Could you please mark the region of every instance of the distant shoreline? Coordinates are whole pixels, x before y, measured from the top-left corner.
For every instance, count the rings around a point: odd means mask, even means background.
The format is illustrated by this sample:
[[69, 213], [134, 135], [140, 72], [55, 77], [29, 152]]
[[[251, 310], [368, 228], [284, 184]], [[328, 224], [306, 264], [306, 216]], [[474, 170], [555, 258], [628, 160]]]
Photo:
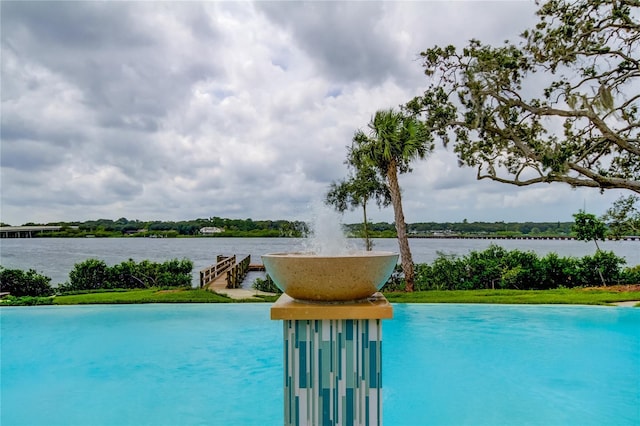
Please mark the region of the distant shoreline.
[[[413, 235], [408, 238], [418, 238], [441, 239], [495, 239], [518, 240], [576, 240], [576, 238], [572, 236], [531, 236], [527, 235], [513, 236], [491, 235], [479, 235], [475, 236], [471, 235], [437, 235], [439, 236], [431, 235]], [[608, 240], [614, 241], [618, 240], [623, 241], [640, 241], [640, 236], [627, 236], [619, 238], [608, 238]]]
[[[91, 233], [71, 235], [59, 235], [57, 229], [50, 229], [55, 227], [18, 226], [16, 227], [0, 227], [0, 239], [10, 238], [15, 239], [46, 238], [162, 238], [210, 238], [214, 239], [219, 238], [305, 238], [296, 236], [254, 235], [249, 234], [245, 235], [240, 234], [226, 235], [223, 233], [212, 235], [178, 235], [166, 236], [153, 234], [149, 235], [124, 234], [120, 235], [96, 235]], [[576, 240], [575, 236], [567, 235], [529, 235], [525, 234], [519, 235], [481, 234], [475, 235], [471, 234], [419, 234], [407, 235], [411, 239], [444, 239], [449, 240], [453, 239], [488, 240]], [[636, 241], [640, 242], [640, 236], [626, 236], [618, 238], [607, 238], [608, 241]], [[374, 235], [369, 238], [375, 239], [397, 238], [395, 235]], [[358, 239], [363, 237], [349, 236], [348, 238]]]
[[[0, 238], [23, 238], [46, 237], [69, 238], [120, 238], [124, 237], [149, 238], [303, 238], [311, 232], [312, 225], [303, 221], [235, 219], [213, 217], [181, 221], [144, 221], [121, 218], [116, 220], [104, 219], [86, 221], [38, 223], [27, 223], [17, 226], [0, 223]], [[466, 220], [459, 222], [418, 222], [406, 224], [406, 231], [410, 239], [485, 239], [508, 240], [571, 240], [575, 238], [574, 222], [470, 222]], [[397, 238], [397, 231], [394, 223], [378, 222], [368, 222], [366, 229], [370, 238]], [[361, 222], [341, 225], [344, 234], [355, 238], [364, 236], [365, 227]], [[640, 241], [640, 234], [622, 236], [622, 240]], [[612, 234], [610, 239], [617, 239]]]

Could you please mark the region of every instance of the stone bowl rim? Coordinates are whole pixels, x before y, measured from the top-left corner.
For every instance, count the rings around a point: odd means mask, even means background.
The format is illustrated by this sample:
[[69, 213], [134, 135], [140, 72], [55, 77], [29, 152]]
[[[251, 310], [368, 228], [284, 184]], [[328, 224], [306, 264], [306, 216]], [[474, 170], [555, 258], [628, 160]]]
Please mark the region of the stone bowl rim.
[[332, 255], [322, 254], [318, 254], [314, 252], [282, 252], [263, 254], [262, 257], [279, 258], [311, 259], [329, 259], [352, 258], [360, 258], [383, 257], [399, 256], [399, 253], [390, 251], [363, 251], [356, 251]]

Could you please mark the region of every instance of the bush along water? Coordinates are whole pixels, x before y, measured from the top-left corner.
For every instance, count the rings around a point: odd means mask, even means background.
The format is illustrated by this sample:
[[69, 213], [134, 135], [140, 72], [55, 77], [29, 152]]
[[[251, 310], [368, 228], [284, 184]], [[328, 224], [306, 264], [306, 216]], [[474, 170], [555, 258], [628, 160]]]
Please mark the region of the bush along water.
[[61, 285], [58, 290], [62, 293], [90, 290], [113, 289], [128, 289], [158, 287], [191, 287], [192, 281], [191, 275], [193, 267], [193, 261], [186, 259], [181, 260], [175, 259], [160, 263], [152, 262], [145, 260], [138, 263], [131, 259], [116, 265], [109, 267], [104, 261], [95, 259], [88, 259], [75, 265], [69, 276], [69, 281]]
[[[515, 250], [509, 251], [495, 244], [483, 251], [474, 251], [462, 257], [440, 253], [432, 264], [416, 264], [415, 269], [417, 290], [507, 289], [536, 290], [564, 287], [580, 287], [601, 286], [603, 278], [607, 285], [622, 284], [640, 284], [640, 265], [630, 268], [622, 268], [626, 262], [624, 258], [616, 256], [613, 252], [598, 251], [592, 256], [585, 256], [581, 258], [561, 257], [554, 252], [540, 258], [535, 252]], [[395, 272], [382, 290], [393, 291], [402, 288], [400, 271]]]
[[2, 305], [30, 305], [51, 304], [51, 297], [55, 291], [50, 284], [51, 278], [40, 274], [32, 269], [25, 271], [17, 269], [8, 269], [0, 266], [0, 293], [10, 293], [7, 297], [2, 298]]
[[260, 278], [256, 278], [251, 286], [256, 290], [261, 291], [278, 294], [283, 293], [275, 284], [269, 275], [267, 274], [265, 279]]
[[7, 292], [16, 297], [28, 296], [37, 297], [44, 297], [52, 295], [54, 291], [50, 284], [51, 278], [38, 274], [35, 270], [31, 269], [26, 272], [18, 269], [8, 269], [0, 266], [0, 292]]

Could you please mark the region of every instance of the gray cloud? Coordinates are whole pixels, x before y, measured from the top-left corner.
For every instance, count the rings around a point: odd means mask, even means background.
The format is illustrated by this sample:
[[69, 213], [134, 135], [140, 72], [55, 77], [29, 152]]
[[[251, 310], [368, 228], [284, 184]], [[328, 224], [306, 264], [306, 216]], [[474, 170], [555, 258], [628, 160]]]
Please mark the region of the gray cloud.
[[3, 167], [21, 170], [28, 170], [35, 171], [48, 169], [60, 163], [66, 152], [65, 150], [51, 145], [43, 146], [37, 142], [29, 140], [22, 140], [9, 142], [3, 140], [3, 145], [1, 150]]
[[120, 46], [136, 46], [152, 44], [152, 39], [142, 32], [137, 32], [135, 23], [130, 14], [130, 6], [125, 3], [108, 4], [99, 2], [33, 1], [28, 2], [8, 1], [2, 3], [2, 23], [6, 34], [12, 34], [5, 38], [10, 41], [15, 40], [21, 48], [25, 45], [18, 39], [29, 40], [29, 45], [39, 50], [46, 45], [55, 49], [68, 50], [77, 50], [81, 52], [90, 52], [94, 50], [116, 49]]
[[[120, 217], [175, 220], [213, 216], [265, 219], [309, 219], [309, 204], [322, 198], [330, 182], [345, 176], [344, 156], [355, 129], [364, 128], [377, 109], [395, 107], [421, 92], [427, 84], [417, 59], [419, 52], [435, 44], [463, 44], [472, 36], [495, 44], [514, 37], [533, 21], [534, 3], [530, 2], [25, 2], [4, 1], [0, 3], [1, 78], [0, 159], [2, 221], [15, 224], [31, 221], [79, 220]], [[584, 194], [551, 187], [522, 190], [475, 181], [475, 171], [458, 168], [452, 155], [439, 154], [414, 168], [414, 173], [403, 177], [407, 220], [415, 221], [493, 218], [497, 219], [568, 216], [569, 206], [561, 213], [549, 213], [564, 202], [572, 208]], [[372, 220], [393, 221], [392, 211], [372, 209]], [[352, 212], [344, 220], [360, 221], [360, 212]]]
[[[80, 91], [83, 104], [97, 113], [98, 124], [103, 127], [120, 127], [149, 131], [157, 130], [159, 119], [168, 112], [169, 108], [189, 95], [189, 88], [194, 81], [215, 77], [219, 72], [217, 64], [205, 58], [198, 58], [198, 53], [190, 50], [180, 51], [173, 50], [168, 42], [172, 35], [166, 33], [163, 24], [173, 24], [185, 33], [181, 35], [191, 42], [189, 46], [192, 50], [199, 44], [214, 46], [220, 42], [216, 33], [203, 18], [202, 4], [176, 4], [166, 12], [160, 4], [77, 2], [7, 2], [3, 3], [2, 15], [3, 35], [3, 50], [10, 50], [25, 67], [33, 63], [61, 76]], [[164, 11], [169, 19], [159, 19]]]
[[385, 5], [381, 2], [368, 3], [364, 2], [258, 2], [257, 7], [261, 10], [274, 22], [290, 30], [294, 35], [294, 40], [309, 56], [314, 63], [335, 82], [365, 82], [370, 85], [379, 84], [389, 78], [403, 79], [408, 72], [405, 64], [400, 65], [399, 56], [387, 29], [380, 28], [379, 23], [385, 12]]

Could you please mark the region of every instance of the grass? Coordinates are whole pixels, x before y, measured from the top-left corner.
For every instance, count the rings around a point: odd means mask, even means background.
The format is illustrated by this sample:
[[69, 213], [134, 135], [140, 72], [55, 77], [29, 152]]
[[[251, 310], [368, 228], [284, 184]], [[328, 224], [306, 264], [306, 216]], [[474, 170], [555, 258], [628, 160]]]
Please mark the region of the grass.
[[614, 291], [601, 288], [593, 289], [575, 288], [571, 289], [531, 290], [457, 290], [435, 291], [425, 291], [410, 293], [393, 292], [384, 294], [390, 302], [401, 303], [480, 303], [503, 304], [570, 304], [593, 305], [606, 305], [614, 302], [633, 301], [640, 301], [640, 291]]
[[[616, 291], [610, 288], [585, 288], [541, 290], [467, 290], [421, 291], [412, 293], [396, 292], [384, 293], [388, 300], [393, 303], [477, 303], [500, 304], [569, 304], [592, 305], [608, 305], [615, 302], [632, 301], [640, 301], [640, 291]], [[178, 289], [170, 290], [154, 288], [150, 289], [102, 291], [59, 296], [51, 298], [28, 298], [20, 303], [20, 298], [16, 298], [13, 303], [6, 299], [0, 305], [21, 304], [27, 305], [38, 304], [72, 305], [85, 304], [131, 304], [154, 303], [225, 303], [254, 302], [258, 300], [235, 300], [210, 291], [198, 289]], [[280, 296], [256, 296], [260, 302], [273, 303]], [[640, 308], [640, 303], [635, 305]]]
[[125, 291], [102, 292], [56, 296], [53, 300], [53, 304], [58, 305], [93, 304], [129, 304], [152, 303], [229, 303], [235, 301], [227, 297], [210, 291], [198, 289], [188, 289], [166, 290], [154, 288], [150, 289], [145, 289]]

